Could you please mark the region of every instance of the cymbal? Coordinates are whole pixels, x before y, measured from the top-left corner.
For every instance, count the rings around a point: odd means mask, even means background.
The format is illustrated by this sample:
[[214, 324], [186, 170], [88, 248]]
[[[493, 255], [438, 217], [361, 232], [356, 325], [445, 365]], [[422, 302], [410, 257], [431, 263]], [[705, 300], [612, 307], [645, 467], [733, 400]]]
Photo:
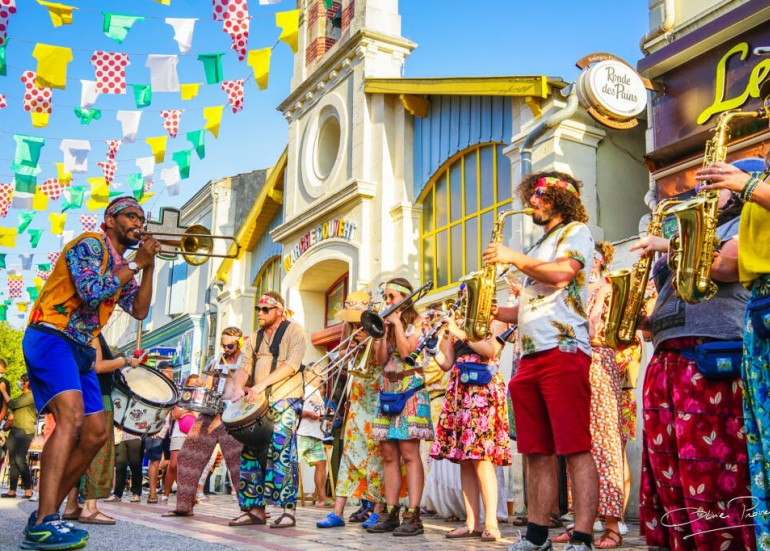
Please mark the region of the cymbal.
[[209, 370], [205, 370], [201, 372], [201, 375], [213, 376], [217, 375], [221, 377], [228, 377], [230, 376], [229, 372], [223, 372], [219, 370], [215, 369], [211, 369]]

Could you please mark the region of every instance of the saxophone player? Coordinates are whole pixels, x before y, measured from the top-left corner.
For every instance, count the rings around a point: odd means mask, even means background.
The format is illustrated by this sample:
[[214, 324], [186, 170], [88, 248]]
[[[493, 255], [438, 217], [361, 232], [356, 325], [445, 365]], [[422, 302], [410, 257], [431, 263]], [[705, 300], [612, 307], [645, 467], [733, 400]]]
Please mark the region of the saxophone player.
[[589, 274], [593, 263], [594, 241], [586, 224], [588, 217], [580, 198], [581, 182], [562, 172], [548, 171], [529, 175], [518, 185], [517, 192], [522, 204], [533, 208], [532, 220], [544, 229], [544, 235], [526, 254], [514, 251], [497, 243], [490, 244], [482, 256], [486, 263], [500, 262], [512, 264], [526, 276], [518, 306], [497, 308], [496, 319], [517, 324], [522, 355], [517, 372], [508, 385], [514, 408], [518, 450], [525, 455], [527, 470], [528, 521], [526, 535], [510, 547], [509, 551], [549, 550], [548, 531], [551, 510], [557, 499], [557, 482], [555, 476], [555, 454], [565, 455], [572, 478], [576, 527], [569, 538], [573, 548], [581, 551], [592, 549], [592, 528], [597, 509], [598, 491], [597, 471], [591, 452], [589, 367], [591, 360], [587, 306]]
[[[726, 372], [719, 378], [709, 378], [700, 354], [710, 347], [727, 346], [726, 341], [734, 341], [740, 351], [743, 317], [749, 293], [737, 282], [737, 234], [743, 201], [738, 195], [723, 189], [719, 194], [716, 236], [723, 242], [711, 265], [711, 277], [718, 287], [714, 298], [693, 305], [678, 297], [673, 285], [674, 273], [668, 266], [669, 239], [646, 235], [631, 247], [643, 255], [661, 252], [665, 255], [655, 263], [651, 274], [659, 295], [650, 315], [642, 317], [640, 328], [651, 332], [654, 352], [646, 371], [643, 389], [643, 437], [642, 476], [640, 486], [640, 530], [648, 545], [673, 549], [713, 549], [717, 538], [722, 549], [754, 549], [754, 536], [751, 522], [740, 521], [743, 508], [752, 506], [743, 496], [750, 496], [748, 457], [745, 441], [742, 384], [739, 371]], [[721, 515], [689, 514], [696, 511], [719, 511]], [[719, 504], [729, 503], [726, 510]], [[730, 534], [728, 540], [719, 534]]]

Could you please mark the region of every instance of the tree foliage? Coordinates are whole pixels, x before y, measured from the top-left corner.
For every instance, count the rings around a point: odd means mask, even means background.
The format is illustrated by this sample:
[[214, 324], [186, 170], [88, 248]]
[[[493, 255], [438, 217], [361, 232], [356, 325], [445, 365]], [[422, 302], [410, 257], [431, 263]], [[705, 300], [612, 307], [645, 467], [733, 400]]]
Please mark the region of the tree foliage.
[[13, 327], [7, 322], [0, 322], [0, 356], [7, 362], [7, 370], [5, 377], [9, 380], [11, 389], [11, 397], [14, 398], [20, 394], [16, 384], [22, 374], [26, 372], [26, 368], [23, 357], [22, 344], [23, 330], [17, 329]]

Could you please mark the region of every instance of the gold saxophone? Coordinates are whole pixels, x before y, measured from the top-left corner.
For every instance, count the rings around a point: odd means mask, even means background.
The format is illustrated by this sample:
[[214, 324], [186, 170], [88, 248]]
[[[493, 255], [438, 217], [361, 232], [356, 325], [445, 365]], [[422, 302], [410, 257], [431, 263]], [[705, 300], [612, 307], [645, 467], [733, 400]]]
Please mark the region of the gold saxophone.
[[[497, 263], [486, 264], [481, 270], [467, 275], [460, 279], [460, 282], [465, 284], [466, 291], [462, 306], [463, 316], [463, 328], [469, 340], [476, 342], [487, 338], [491, 333], [489, 325], [491, 317], [491, 312], [496, 293], [497, 269]], [[501, 243], [505, 218], [515, 214], [522, 214], [531, 215], [533, 211], [532, 207], [519, 210], [508, 210], [499, 213], [493, 227], [490, 243]]]
[[[607, 345], [614, 348], [634, 342], [634, 338], [638, 321], [644, 302], [644, 297], [653, 260], [653, 254], [648, 254], [641, 257], [631, 269], [624, 269], [611, 272], [606, 275], [611, 285], [611, 292], [609, 300], [609, 305], [604, 315], [604, 335]], [[661, 236], [665, 211], [682, 200], [666, 199], [657, 205], [647, 230], [647, 235], [654, 236]]]
[[[713, 253], [720, 244], [720, 239], [716, 236], [719, 194], [718, 190], [698, 191], [695, 198], [681, 203], [668, 210], [665, 214], [675, 214], [680, 232], [671, 241], [669, 263], [674, 273], [673, 285], [678, 298], [692, 304], [711, 299], [717, 291], [717, 287], [710, 277]], [[730, 137], [729, 126], [734, 118], [746, 118], [767, 117], [767, 110], [763, 109], [749, 112], [737, 111], [728, 111], [719, 115], [714, 131], [714, 136], [707, 142], [702, 167], [706, 168], [715, 162], [721, 162], [725, 160], [727, 152], [727, 144]]]

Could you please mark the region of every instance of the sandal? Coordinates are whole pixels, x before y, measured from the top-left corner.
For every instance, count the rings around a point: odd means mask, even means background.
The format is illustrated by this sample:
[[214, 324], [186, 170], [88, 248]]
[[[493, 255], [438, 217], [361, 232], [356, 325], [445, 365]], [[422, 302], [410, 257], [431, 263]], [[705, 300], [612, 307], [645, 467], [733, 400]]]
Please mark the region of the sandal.
[[466, 525], [463, 525], [445, 534], [446, 539], [472, 538], [481, 537], [482, 533], [471, 529], [471, 528]]
[[517, 515], [513, 517], [512, 524], [516, 526], [526, 526], [528, 523], [528, 517], [525, 515]]
[[[270, 524], [270, 528], [285, 528], [294, 527], [296, 524], [295, 517], [292, 515], [287, 513], [283, 513]], [[284, 518], [288, 518], [292, 522], [285, 524], [280, 523]]]
[[[236, 526], [259, 525], [264, 525], [267, 523], [266, 519], [262, 518], [255, 514], [249, 511], [244, 512], [238, 517], [232, 520], [227, 524], [230, 526]], [[239, 521], [245, 517], [246, 517], [243, 521]]]
[[148, 497], [146, 501], [146, 503], [151, 504], [157, 504], [158, 502], [158, 497], [156, 493], [151, 493]]
[[189, 517], [193, 516], [194, 513], [192, 511], [188, 512], [179, 511], [173, 510], [169, 511], [168, 511], [161, 514], [162, 517]]
[[619, 533], [612, 529], [606, 528], [598, 541], [594, 543], [594, 548], [599, 549], [608, 549], [619, 548], [623, 542], [623, 537]]
[[445, 518], [445, 522], [460, 522], [461, 520], [460, 518], [454, 515], [452, 515], [450, 516]]
[[564, 526], [563, 522], [558, 514], [554, 513], [550, 513], [549, 525], [549, 529], [559, 528], [563, 526]]
[[503, 537], [499, 529], [485, 529], [481, 535], [481, 541], [488, 542], [496, 542], [498, 541]]
[[73, 512], [69, 513], [65, 513], [61, 515], [61, 519], [64, 520], [78, 520], [82, 514], [83, 510], [79, 505]]
[[111, 525], [115, 525], [116, 523], [115, 519], [112, 518], [98, 511], [87, 517], [80, 516], [77, 520], [81, 523], [88, 524]]
[[574, 524], [569, 524], [565, 532], [551, 539], [552, 543], [569, 543], [571, 539], [574, 528]]

